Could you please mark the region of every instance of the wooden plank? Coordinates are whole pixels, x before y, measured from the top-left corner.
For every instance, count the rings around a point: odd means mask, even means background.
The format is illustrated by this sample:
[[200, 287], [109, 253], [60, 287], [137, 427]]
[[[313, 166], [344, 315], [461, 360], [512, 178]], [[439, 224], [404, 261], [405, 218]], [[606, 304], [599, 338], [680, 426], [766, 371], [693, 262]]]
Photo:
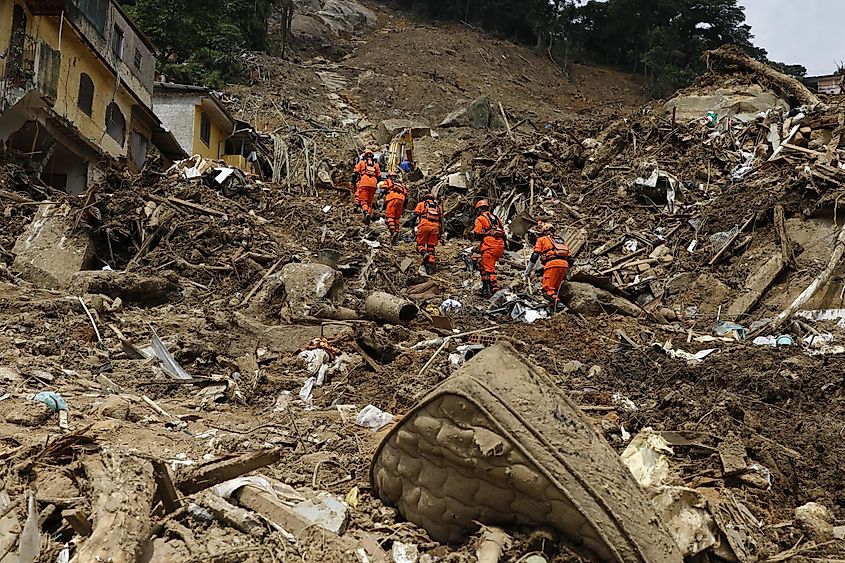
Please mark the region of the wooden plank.
[[296, 537], [300, 537], [306, 530], [316, 536], [311, 540], [318, 545], [325, 545], [325, 550], [346, 555], [347, 559], [337, 559], [352, 561], [356, 560], [354, 554], [359, 545], [358, 543], [312, 524], [290, 508], [260, 489], [248, 485], [233, 493], [240, 506], [253, 511], [259, 514], [274, 524]]
[[746, 291], [735, 300], [729, 307], [724, 318], [735, 320], [751, 311], [785, 268], [785, 264], [781, 252], [772, 256], [747, 278], [745, 285]]
[[93, 531], [93, 526], [83, 514], [78, 509], [66, 509], [61, 512], [62, 516], [79, 536], [87, 537], [91, 535]]
[[159, 499], [161, 500], [165, 510], [165, 514], [172, 513], [180, 507], [179, 498], [177, 491], [173, 483], [168, 466], [163, 460], [153, 460], [154, 478], [156, 482]]
[[193, 494], [215, 485], [235, 478], [260, 468], [268, 466], [278, 462], [283, 455], [281, 447], [268, 450], [248, 453], [233, 457], [227, 457], [221, 460], [214, 460], [202, 465], [187, 468], [179, 477], [176, 484], [177, 488], [185, 495]]

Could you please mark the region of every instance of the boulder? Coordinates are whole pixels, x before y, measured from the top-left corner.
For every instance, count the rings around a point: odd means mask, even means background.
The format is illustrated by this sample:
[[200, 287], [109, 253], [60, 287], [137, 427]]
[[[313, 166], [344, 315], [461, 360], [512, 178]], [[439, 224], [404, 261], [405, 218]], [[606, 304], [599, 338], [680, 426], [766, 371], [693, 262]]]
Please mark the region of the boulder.
[[72, 277], [69, 291], [75, 295], [92, 294], [98, 294], [105, 295], [114, 299], [120, 299], [124, 303], [146, 306], [156, 306], [168, 302], [172, 296], [180, 290], [179, 284], [174, 280], [156, 276], [148, 276], [130, 272], [120, 271], [109, 271], [89, 270], [75, 273]]
[[476, 99], [467, 105], [456, 110], [446, 116], [440, 124], [440, 127], [469, 127], [479, 129], [489, 128], [491, 121], [492, 113], [490, 101], [488, 97], [484, 96]]
[[795, 509], [794, 514], [794, 519], [796, 526], [808, 534], [810, 538], [818, 542], [824, 542], [833, 539], [834, 535], [833, 520], [833, 516], [827, 507], [814, 502], [810, 502]]
[[604, 313], [624, 315], [638, 317], [643, 313], [641, 309], [626, 299], [617, 296], [603, 289], [598, 288], [586, 283], [568, 282], [561, 287], [560, 298], [574, 313], [579, 313], [585, 316], [597, 316]]
[[327, 39], [329, 35], [339, 36], [374, 29], [378, 23], [378, 19], [375, 13], [355, 0], [327, 0], [323, 2], [309, 0], [298, 5], [292, 24], [292, 31], [295, 36], [300, 38], [311, 37]]
[[40, 206], [31, 224], [18, 239], [12, 251], [16, 256], [11, 269], [28, 281], [41, 288], [50, 289], [68, 289], [74, 274], [91, 266], [95, 257], [93, 242], [89, 234], [80, 228], [73, 232], [74, 216], [70, 207], [65, 205], [47, 204]]
[[424, 124], [404, 119], [388, 119], [380, 122], [376, 136], [377, 144], [382, 145], [389, 144], [396, 136], [401, 134], [406, 130], [410, 129], [412, 137], [416, 139], [421, 137], [430, 136], [432, 129]]

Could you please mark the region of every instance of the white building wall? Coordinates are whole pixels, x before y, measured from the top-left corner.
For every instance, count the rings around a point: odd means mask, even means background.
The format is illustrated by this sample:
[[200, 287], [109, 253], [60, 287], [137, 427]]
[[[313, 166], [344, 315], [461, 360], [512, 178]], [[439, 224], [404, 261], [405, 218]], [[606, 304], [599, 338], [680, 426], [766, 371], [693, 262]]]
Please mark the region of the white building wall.
[[158, 94], [154, 98], [154, 111], [161, 121], [164, 128], [172, 133], [179, 144], [188, 155], [193, 155], [193, 146], [196, 105], [200, 103], [200, 98], [194, 96]]

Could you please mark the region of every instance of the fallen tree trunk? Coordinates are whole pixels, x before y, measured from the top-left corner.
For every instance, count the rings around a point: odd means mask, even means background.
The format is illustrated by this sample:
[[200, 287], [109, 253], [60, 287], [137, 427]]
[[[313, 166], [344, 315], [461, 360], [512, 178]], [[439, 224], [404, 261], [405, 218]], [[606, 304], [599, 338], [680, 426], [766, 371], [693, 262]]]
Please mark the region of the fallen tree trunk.
[[92, 561], [111, 561], [115, 563], [132, 563], [139, 559], [151, 530], [150, 515], [154, 494], [156, 489], [152, 465], [149, 461], [130, 456], [120, 456], [105, 451], [101, 456], [88, 458], [82, 462], [85, 473], [93, 488], [93, 532], [77, 552], [71, 563], [80, 563]]
[[754, 333], [756, 335], [764, 333], [775, 333], [788, 322], [791, 317], [799, 310], [815, 295], [818, 290], [829, 282], [835, 270], [845, 253], [845, 225], [843, 225], [835, 244], [828, 263], [826, 267], [800, 295], [783, 311], [769, 323]]
[[418, 307], [406, 299], [382, 292], [377, 292], [370, 295], [365, 302], [365, 312], [369, 317], [395, 324], [406, 323], [416, 318], [418, 311]]
[[713, 62], [735, 66], [755, 74], [764, 79], [781, 92], [800, 104], [814, 106], [820, 104], [820, 99], [798, 80], [754, 59], [738, 47], [731, 45], [724, 45], [715, 50], [707, 51], [705, 55], [708, 66]]

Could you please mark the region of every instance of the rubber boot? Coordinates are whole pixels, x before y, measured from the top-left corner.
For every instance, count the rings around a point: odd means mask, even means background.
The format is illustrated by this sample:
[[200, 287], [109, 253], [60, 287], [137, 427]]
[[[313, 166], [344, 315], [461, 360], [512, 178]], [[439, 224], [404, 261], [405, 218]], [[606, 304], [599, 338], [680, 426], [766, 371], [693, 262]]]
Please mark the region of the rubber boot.
[[400, 233], [397, 231], [391, 233], [390, 241], [392, 245], [394, 245], [398, 243]]
[[427, 261], [424, 265], [426, 273], [429, 275], [433, 275], [435, 273], [436, 269], [435, 264], [431, 262]]
[[482, 284], [481, 295], [482, 297], [489, 298], [493, 296], [492, 284], [490, 280], [482, 280]]

